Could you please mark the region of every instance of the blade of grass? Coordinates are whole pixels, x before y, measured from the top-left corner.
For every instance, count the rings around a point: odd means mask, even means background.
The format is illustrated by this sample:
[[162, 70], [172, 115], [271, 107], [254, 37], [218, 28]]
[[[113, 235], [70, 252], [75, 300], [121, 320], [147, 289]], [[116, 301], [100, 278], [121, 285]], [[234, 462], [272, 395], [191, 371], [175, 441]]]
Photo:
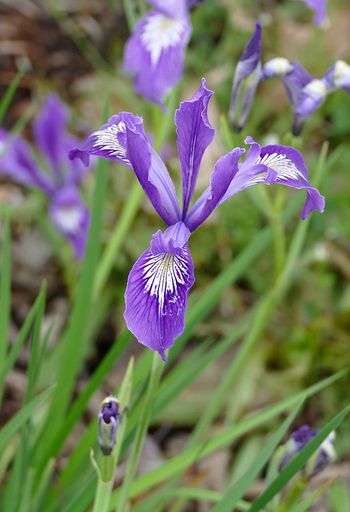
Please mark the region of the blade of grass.
[[229, 488], [216, 506], [214, 507], [212, 512], [230, 512], [235, 509], [239, 500], [242, 498], [268, 461], [279, 444], [300, 410], [302, 402], [295, 407], [260, 453], [259, 454], [254, 462], [242, 476], [242, 477]]
[[[82, 361], [81, 356], [84, 351], [84, 344], [87, 334], [87, 330], [89, 323], [89, 318], [92, 313], [92, 289], [99, 255], [101, 232], [103, 217], [103, 207], [105, 199], [107, 184], [107, 163], [102, 159], [98, 161], [96, 173], [97, 178], [93, 200], [91, 220], [86, 250], [69, 325], [62, 341], [61, 361], [58, 370], [57, 385], [47, 416], [46, 426], [44, 424], [42, 439], [36, 446], [34, 456], [34, 463], [38, 468], [39, 473], [43, 470], [51, 455], [47, 454], [46, 446], [61, 428], [74, 386]], [[52, 417], [56, 417], [56, 421], [52, 423]]]
[[336, 429], [343, 421], [350, 411], [350, 406], [348, 406], [331, 419], [311, 441], [287, 464], [269, 486], [253, 503], [248, 512], [258, 512], [263, 509], [276, 494], [280, 492], [296, 473], [305, 465], [307, 461], [331, 432]]
[[7, 89], [6, 92], [2, 98], [0, 104], [0, 125], [2, 124], [5, 116], [10, 105], [14, 95], [22, 78], [24, 74], [24, 69], [20, 69], [16, 74], [14, 78]]
[[[240, 436], [253, 429], [265, 423], [296, 404], [302, 400], [305, 400], [337, 380], [345, 376], [349, 371], [349, 369], [344, 369], [299, 393], [285, 399], [274, 405], [265, 408], [251, 417], [242, 420], [238, 425], [228, 428], [222, 432], [217, 434], [207, 442], [184, 450], [181, 454], [166, 462], [159, 467], [136, 479], [131, 488], [130, 497], [133, 498], [149, 490], [167, 479], [176, 475], [185, 470], [195, 462], [215, 451], [230, 444]], [[117, 503], [119, 491], [114, 492], [112, 499], [112, 504]]]
[[0, 452], [2, 451], [11, 440], [11, 439], [26, 422], [34, 413], [36, 409], [46, 401], [51, 395], [54, 389], [54, 386], [52, 386], [33, 399], [25, 405], [21, 409], [0, 431]]
[[[0, 361], [1, 369], [2, 371], [6, 357], [8, 346], [8, 342], [10, 318], [10, 310], [11, 278], [11, 251], [10, 228], [9, 220], [6, 219], [3, 226], [2, 255], [0, 282]], [[0, 398], [2, 394], [0, 389]]]

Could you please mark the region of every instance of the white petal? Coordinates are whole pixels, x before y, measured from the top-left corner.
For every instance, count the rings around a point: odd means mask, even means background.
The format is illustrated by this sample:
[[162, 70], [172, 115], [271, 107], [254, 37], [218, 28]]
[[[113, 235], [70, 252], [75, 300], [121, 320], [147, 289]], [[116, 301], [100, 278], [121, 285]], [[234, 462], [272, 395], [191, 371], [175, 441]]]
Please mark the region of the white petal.
[[145, 47], [150, 54], [152, 64], [154, 67], [157, 63], [163, 50], [177, 45], [181, 41], [186, 26], [184, 20], [174, 19], [165, 16], [161, 14], [158, 14], [149, 16], [141, 35], [141, 39]]

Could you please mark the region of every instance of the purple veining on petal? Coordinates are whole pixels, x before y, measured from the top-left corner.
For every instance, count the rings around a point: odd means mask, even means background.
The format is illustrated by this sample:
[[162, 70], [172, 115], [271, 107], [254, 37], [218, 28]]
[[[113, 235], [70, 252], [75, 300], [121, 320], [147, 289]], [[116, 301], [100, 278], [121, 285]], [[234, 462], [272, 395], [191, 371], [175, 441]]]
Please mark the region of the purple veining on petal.
[[80, 145], [71, 149], [68, 156], [72, 160], [77, 158], [81, 160], [85, 165], [89, 165], [90, 155], [99, 156], [108, 159], [117, 161], [127, 166], [131, 165], [126, 155], [126, 126], [131, 130], [136, 130], [144, 134], [143, 121], [141, 117], [132, 114], [128, 112], [122, 112], [117, 115], [112, 116], [107, 123], [103, 125], [95, 131]]
[[208, 104], [213, 92], [206, 87], [205, 79], [202, 79], [201, 85], [191, 100], [182, 102], [179, 109], [175, 112], [175, 122], [177, 134], [177, 142], [179, 158], [181, 166], [183, 195], [183, 219], [186, 216], [194, 191], [200, 165], [204, 152], [213, 139], [215, 132], [208, 119]]
[[186, 239], [190, 233], [183, 223], [179, 223], [181, 227], [177, 230], [172, 226], [163, 234], [160, 230], [153, 236], [151, 245], [140, 257], [130, 271], [125, 296], [126, 307], [124, 316], [129, 330], [135, 335], [139, 342], [151, 349], [157, 351], [164, 360], [166, 359], [166, 350], [172, 346], [175, 338], [183, 332], [188, 293], [194, 282], [194, 270], [191, 256]]
[[233, 80], [229, 113], [230, 120], [236, 130], [241, 130], [245, 123], [248, 117], [255, 94], [257, 86], [261, 78], [261, 25], [256, 22], [256, 28], [252, 37], [246, 47], [236, 67]]
[[134, 86], [136, 91], [151, 101], [162, 105], [166, 96], [171, 89], [180, 80], [183, 70], [185, 49], [189, 40], [191, 32], [191, 25], [187, 14], [179, 17], [169, 17], [158, 11], [150, 11], [137, 24], [132, 35], [126, 44], [124, 56], [124, 69], [134, 77]]

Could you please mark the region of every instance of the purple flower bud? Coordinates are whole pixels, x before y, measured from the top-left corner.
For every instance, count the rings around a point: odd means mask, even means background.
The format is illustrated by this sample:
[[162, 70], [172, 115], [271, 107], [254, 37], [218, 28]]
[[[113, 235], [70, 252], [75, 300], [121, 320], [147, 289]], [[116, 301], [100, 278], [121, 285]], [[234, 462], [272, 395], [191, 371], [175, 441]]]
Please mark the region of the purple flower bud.
[[[320, 472], [330, 463], [334, 461], [335, 457], [334, 443], [335, 437], [335, 433], [333, 430], [323, 442], [318, 449], [308, 461], [303, 469], [304, 476], [312, 477]], [[285, 450], [279, 465], [279, 469], [282, 470], [296, 454], [300, 452], [320, 431], [316, 429], [312, 429], [309, 425], [303, 425], [297, 430], [293, 432], [285, 446]]]
[[116, 436], [119, 423], [119, 401], [112, 395], [107, 397], [102, 401], [101, 408], [98, 418], [98, 443], [101, 450], [104, 455], [110, 455], [116, 442]]

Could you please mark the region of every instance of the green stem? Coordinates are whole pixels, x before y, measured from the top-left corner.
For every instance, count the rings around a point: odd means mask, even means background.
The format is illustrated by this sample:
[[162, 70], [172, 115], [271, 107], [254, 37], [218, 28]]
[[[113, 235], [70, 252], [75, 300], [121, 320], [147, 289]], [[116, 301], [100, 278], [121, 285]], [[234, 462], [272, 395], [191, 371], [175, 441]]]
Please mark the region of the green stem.
[[113, 481], [112, 479], [106, 482], [99, 478], [97, 488], [93, 510], [93, 512], [108, 512], [109, 508], [110, 501], [110, 497], [112, 492], [113, 485]]
[[157, 391], [163, 367], [163, 362], [155, 351], [153, 358], [151, 373], [146, 394], [144, 401], [144, 405], [142, 414], [128, 463], [124, 480], [121, 491], [120, 498], [118, 503], [117, 512], [124, 512], [126, 508], [130, 490], [132, 484], [135, 476], [144, 441], [150, 421], [154, 402], [155, 395]]
[[130, 32], [132, 32], [137, 20], [132, 4], [131, 0], [123, 0], [124, 10], [128, 26]]
[[137, 213], [143, 195], [143, 191], [138, 182], [134, 182], [133, 184], [124, 209], [120, 218], [116, 224], [114, 230], [102, 257], [101, 262], [97, 271], [96, 278], [94, 285], [94, 299], [98, 298], [100, 293], [104, 286], [108, 278], [114, 263], [115, 259], [130, 228], [130, 226]]

